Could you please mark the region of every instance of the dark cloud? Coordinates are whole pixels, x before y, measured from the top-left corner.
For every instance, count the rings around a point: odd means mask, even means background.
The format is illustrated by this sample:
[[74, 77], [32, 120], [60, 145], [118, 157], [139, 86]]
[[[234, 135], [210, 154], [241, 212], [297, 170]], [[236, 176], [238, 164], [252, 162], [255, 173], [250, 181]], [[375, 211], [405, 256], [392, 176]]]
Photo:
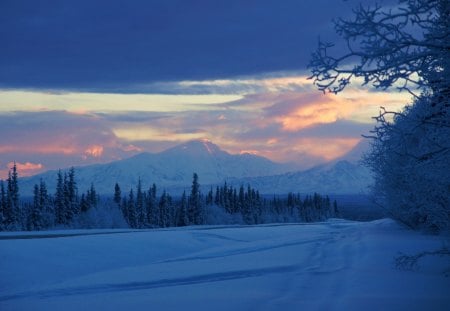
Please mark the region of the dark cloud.
[[323, 0], [309, 1], [287, 0], [232, 0], [220, 1], [198, 0], [142, 0], [130, 1], [108, 0], [39, 1], [27, 0], [1, 0], [0, 8], [0, 88], [29, 88], [62, 89], [97, 91], [138, 92], [136, 85], [159, 81], [197, 80], [291, 70], [304, 70], [310, 55], [316, 44], [318, 35], [334, 38], [330, 20], [335, 17], [349, 14], [351, 9], [359, 0], [335, 1]]
[[105, 120], [113, 122], [141, 123], [152, 122], [159, 120], [163, 120], [172, 116], [165, 113], [157, 112], [153, 112], [131, 111], [126, 112], [102, 113], [95, 113], [95, 115], [100, 117]]

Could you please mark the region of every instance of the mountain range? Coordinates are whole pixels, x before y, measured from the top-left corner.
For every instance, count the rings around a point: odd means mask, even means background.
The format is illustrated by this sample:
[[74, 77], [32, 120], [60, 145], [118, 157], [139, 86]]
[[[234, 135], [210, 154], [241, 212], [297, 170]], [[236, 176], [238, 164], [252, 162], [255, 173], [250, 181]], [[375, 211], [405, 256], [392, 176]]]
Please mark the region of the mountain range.
[[[131, 187], [135, 187], [140, 179], [144, 190], [154, 183], [158, 186], [176, 194], [184, 189], [189, 189], [194, 171], [198, 174], [201, 185], [208, 190], [210, 186], [221, 184], [225, 181], [233, 185], [248, 184], [265, 194], [285, 193], [289, 191], [305, 193], [315, 192], [339, 194], [346, 193], [362, 193], [372, 180], [368, 170], [355, 163], [344, 160], [315, 167], [305, 171], [293, 172], [293, 166], [288, 164], [274, 162], [266, 158], [251, 154], [231, 154], [221, 149], [212, 142], [205, 140], [194, 140], [174, 147], [158, 153], [142, 153], [130, 158], [109, 163], [76, 167], [76, 179], [79, 190], [85, 192], [93, 183], [98, 193], [105, 195], [113, 194], [115, 182], [119, 183], [123, 191], [128, 191]], [[56, 171], [49, 171], [44, 173], [20, 179], [21, 193], [32, 193], [33, 186], [43, 179], [52, 193], [56, 186]]]

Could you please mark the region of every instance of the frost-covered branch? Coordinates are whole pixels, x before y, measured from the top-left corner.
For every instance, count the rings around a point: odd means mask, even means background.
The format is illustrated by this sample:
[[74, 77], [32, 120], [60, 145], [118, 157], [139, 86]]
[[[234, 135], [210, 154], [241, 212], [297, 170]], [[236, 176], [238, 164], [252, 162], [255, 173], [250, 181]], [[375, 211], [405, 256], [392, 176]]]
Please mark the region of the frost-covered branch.
[[450, 251], [448, 248], [444, 247], [443, 248], [433, 251], [424, 251], [414, 255], [410, 255], [402, 254], [399, 256], [395, 258], [395, 265], [397, 269], [403, 270], [410, 271], [418, 269], [419, 265], [419, 260], [427, 256], [439, 256], [441, 257], [446, 256], [450, 256]]
[[385, 10], [378, 5], [366, 7], [360, 6], [354, 11], [354, 19], [350, 20], [339, 19], [334, 21], [336, 33], [345, 40], [348, 52], [337, 57], [330, 55], [330, 51], [335, 45], [331, 43], [319, 42], [317, 50], [313, 53], [308, 66], [312, 73], [310, 77], [319, 90], [336, 93], [340, 92], [355, 78], [362, 78], [362, 85], [371, 85], [376, 88], [385, 89], [395, 86], [400, 90], [406, 90], [412, 94], [416, 94], [415, 90], [435, 89], [435, 85], [439, 85], [439, 89], [448, 88], [449, 80], [448, 74], [450, 53], [449, 16], [449, 0], [403, 0], [395, 11], [391, 10]]

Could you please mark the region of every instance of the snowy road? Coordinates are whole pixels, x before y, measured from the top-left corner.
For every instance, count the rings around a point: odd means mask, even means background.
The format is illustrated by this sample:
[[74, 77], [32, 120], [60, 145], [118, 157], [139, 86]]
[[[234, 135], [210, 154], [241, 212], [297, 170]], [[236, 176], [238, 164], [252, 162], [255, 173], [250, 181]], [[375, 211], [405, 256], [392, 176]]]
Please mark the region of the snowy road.
[[447, 241], [441, 237], [423, 235], [405, 230], [389, 220], [362, 223], [336, 220], [317, 224], [266, 225], [247, 227], [197, 227], [142, 231], [85, 232], [50, 233], [54, 238], [45, 238], [41, 232], [20, 239], [20, 235], [6, 234], [0, 235], [0, 310], [136, 310], [141, 309], [164, 310], [426, 310], [447, 310], [450, 303], [450, 277], [446, 276], [450, 267], [450, 257], [425, 258], [416, 271], [403, 271], [395, 268], [394, 259], [401, 252], [409, 254], [438, 249]]

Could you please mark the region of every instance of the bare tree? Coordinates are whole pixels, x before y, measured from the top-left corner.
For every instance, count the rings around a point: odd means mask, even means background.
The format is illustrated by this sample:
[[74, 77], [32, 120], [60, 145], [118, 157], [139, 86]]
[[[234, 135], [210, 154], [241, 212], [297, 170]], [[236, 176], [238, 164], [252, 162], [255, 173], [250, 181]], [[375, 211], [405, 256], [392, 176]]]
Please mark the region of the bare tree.
[[392, 217], [414, 228], [423, 228], [435, 231], [450, 229], [450, 40], [450, 0], [400, 0], [396, 8], [386, 9], [378, 5], [371, 7], [360, 7], [354, 11], [354, 20], [335, 20], [335, 30], [346, 42], [347, 52], [337, 57], [329, 54], [333, 44], [320, 42], [317, 50], [313, 54], [309, 66], [312, 72], [311, 78], [320, 91], [338, 93], [344, 90], [353, 79], [362, 79], [362, 85], [370, 85], [378, 89], [395, 88], [399, 90], [405, 90], [414, 95], [414, 103], [405, 107], [402, 112], [387, 111], [382, 107], [379, 116], [375, 117], [377, 124], [372, 132], [372, 151], [366, 155], [365, 161], [374, 173], [375, 178], [374, 193], [379, 202], [386, 207]]
[[350, 20], [339, 19], [335, 21], [335, 30], [345, 41], [348, 51], [341, 56], [330, 56], [330, 50], [335, 44], [320, 41], [317, 50], [313, 53], [309, 66], [312, 72], [311, 78], [319, 90], [337, 93], [341, 91], [355, 78], [362, 78], [362, 85], [370, 84], [377, 88], [385, 89], [392, 87], [411, 92], [418, 90], [422, 91], [430, 88], [435, 92], [444, 89], [448, 91], [450, 62], [450, 38], [449, 34], [450, 20], [450, 6], [448, 0], [400, 0], [399, 5], [394, 9], [385, 9], [378, 5], [371, 7], [360, 7], [354, 10], [354, 19]]

